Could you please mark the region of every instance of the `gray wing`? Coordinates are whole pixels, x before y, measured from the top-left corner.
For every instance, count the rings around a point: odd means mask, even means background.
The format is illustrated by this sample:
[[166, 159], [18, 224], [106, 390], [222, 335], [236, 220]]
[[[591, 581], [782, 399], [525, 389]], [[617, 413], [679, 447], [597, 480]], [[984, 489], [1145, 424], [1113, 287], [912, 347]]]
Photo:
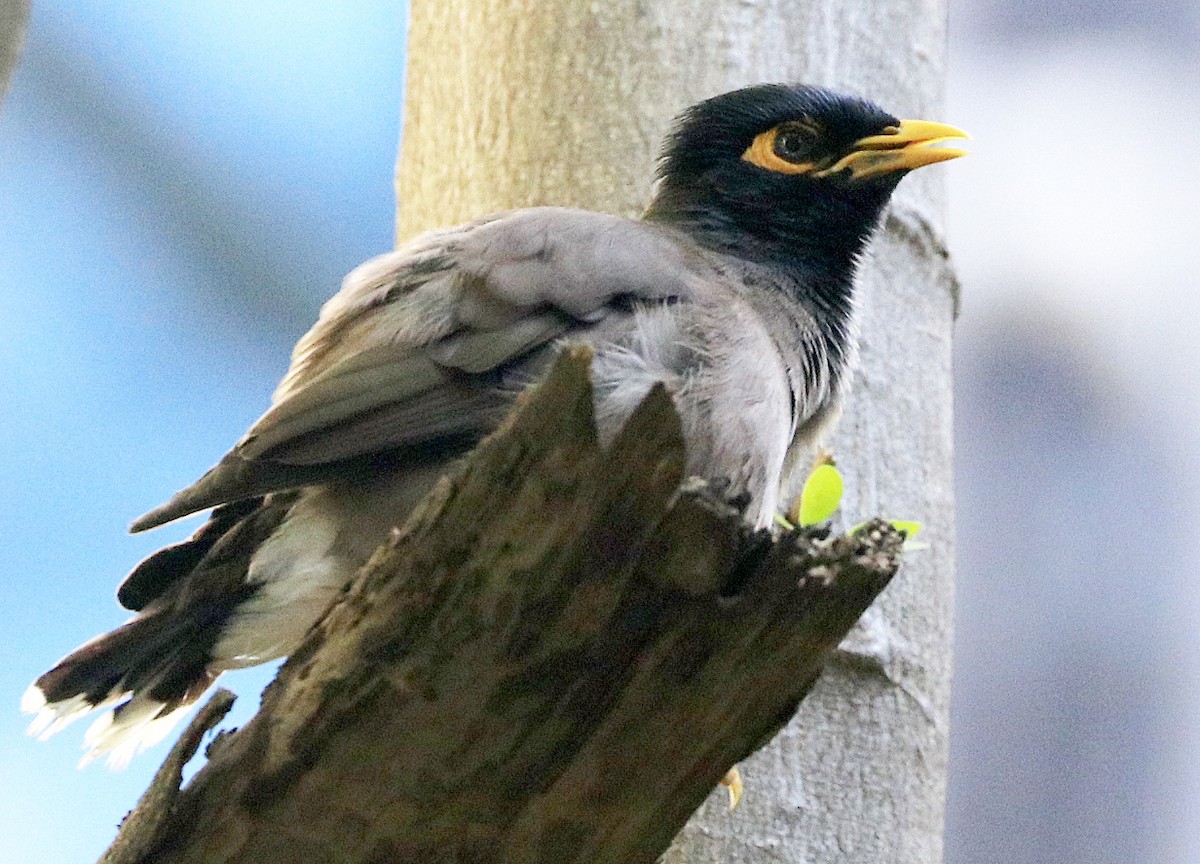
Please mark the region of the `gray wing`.
[[223, 459], [201, 479], [134, 523], [131, 530], [144, 530], [211, 506], [343, 476], [349, 462], [455, 436], [481, 436], [494, 426], [508, 403], [496, 384], [505, 367], [574, 330], [598, 324], [624, 301], [695, 298], [707, 290], [712, 272], [704, 254], [671, 229], [609, 215], [561, 208], [535, 208], [494, 215], [457, 228], [422, 235], [398, 250], [364, 263], [345, 278], [342, 289], [323, 306], [317, 324], [297, 343], [289, 369], [274, 394], [270, 408]]

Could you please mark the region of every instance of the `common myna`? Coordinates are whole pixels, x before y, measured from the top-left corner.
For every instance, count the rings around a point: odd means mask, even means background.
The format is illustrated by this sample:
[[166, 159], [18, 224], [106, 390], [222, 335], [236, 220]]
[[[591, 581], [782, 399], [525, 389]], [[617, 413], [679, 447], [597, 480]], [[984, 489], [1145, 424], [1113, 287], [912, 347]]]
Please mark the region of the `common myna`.
[[543, 375], [564, 343], [589, 343], [600, 439], [610, 439], [655, 382], [664, 382], [684, 422], [689, 473], [724, 482], [748, 502], [747, 517], [760, 527], [772, 522], [785, 470], [836, 420], [857, 354], [854, 270], [896, 184], [910, 170], [963, 155], [934, 145], [966, 134], [945, 124], [899, 119], [866, 101], [807, 86], [764, 85], [719, 95], [685, 110], [664, 145], [653, 199], [640, 219], [555, 207], [514, 210], [424, 235], [353, 270], [299, 343], [269, 408], [213, 470], [132, 525], [139, 532], [208, 508], [215, 508], [193, 538], [150, 555], [122, 582], [117, 598], [135, 617], [70, 654], [28, 688], [21, 707], [38, 714], [30, 731], [48, 736], [94, 708], [110, 707], [87, 732], [84, 745], [118, 765], [166, 733], [181, 708], [198, 699], [222, 672], [289, 654], [371, 554], [452, 462], [496, 426], [523, 389]]

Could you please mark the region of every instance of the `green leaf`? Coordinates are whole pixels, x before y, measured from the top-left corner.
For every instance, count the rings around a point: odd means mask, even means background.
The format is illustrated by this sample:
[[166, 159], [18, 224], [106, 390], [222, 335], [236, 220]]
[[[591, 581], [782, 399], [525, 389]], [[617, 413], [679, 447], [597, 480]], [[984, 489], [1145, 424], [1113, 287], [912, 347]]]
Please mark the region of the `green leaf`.
[[803, 527], [820, 523], [828, 520], [839, 507], [844, 489], [843, 479], [839, 471], [831, 464], [826, 463], [817, 466], [806, 479], [798, 502], [790, 515], [793, 522]]

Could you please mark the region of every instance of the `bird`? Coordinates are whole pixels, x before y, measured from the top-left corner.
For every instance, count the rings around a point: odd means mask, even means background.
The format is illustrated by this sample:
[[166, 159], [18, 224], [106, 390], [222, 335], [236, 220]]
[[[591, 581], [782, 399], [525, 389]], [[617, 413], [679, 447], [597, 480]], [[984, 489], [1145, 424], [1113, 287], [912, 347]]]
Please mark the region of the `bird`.
[[116, 598], [134, 616], [70, 653], [28, 687], [21, 708], [36, 715], [29, 732], [46, 738], [85, 714], [104, 709], [84, 736], [85, 762], [102, 754], [116, 768], [161, 738], [222, 672], [287, 656], [449, 466], [498, 425], [522, 392], [541, 378], [566, 344], [589, 345], [597, 432], [607, 442], [657, 382], [666, 387], [683, 422], [688, 473], [723, 483], [746, 502], [746, 518], [760, 528], [771, 525], [787, 473], [836, 421], [858, 353], [856, 272], [897, 184], [909, 171], [965, 155], [941, 143], [968, 135], [944, 123], [899, 119], [867, 100], [804, 84], [760, 84], [714, 96], [683, 111], [665, 139], [649, 204], [638, 218], [553, 206], [508, 210], [423, 235], [352, 270], [298, 343], [268, 408], [214, 468], [130, 526], [137, 533], [209, 509], [207, 520], [190, 538], [146, 557], [120, 584]]

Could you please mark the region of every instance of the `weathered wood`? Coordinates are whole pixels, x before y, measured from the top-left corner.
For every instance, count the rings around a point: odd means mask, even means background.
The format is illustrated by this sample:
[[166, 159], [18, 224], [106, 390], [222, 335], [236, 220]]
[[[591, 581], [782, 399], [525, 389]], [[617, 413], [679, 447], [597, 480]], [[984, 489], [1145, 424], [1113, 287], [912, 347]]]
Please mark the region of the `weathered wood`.
[[135, 864], [140, 861], [162, 841], [180, 789], [184, 767], [194, 756], [205, 734], [219, 724], [234, 704], [235, 696], [229, 691], [220, 687], [193, 718], [173, 747], [134, 808], [122, 822], [117, 837], [97, 864]]
[[747, 528], [737, 509], [682, 473], [684, 453], [677, 415], [665, 391], [654, 389], [607, 451], [595, 438], [586, 351], [566, 353], [550, 378], [415, 511], [283, 668], [252, 722], [210, 754], [210, 763], [178, 797], [158, 848], [142, 860], [161, 862], [649, 862], [655, 859], [728, 768], [769, 740], [813, 684], [824, 660], [895, 571], [902, 538], [883, 522], [851, 539], [799, 532], [778, 538]]

